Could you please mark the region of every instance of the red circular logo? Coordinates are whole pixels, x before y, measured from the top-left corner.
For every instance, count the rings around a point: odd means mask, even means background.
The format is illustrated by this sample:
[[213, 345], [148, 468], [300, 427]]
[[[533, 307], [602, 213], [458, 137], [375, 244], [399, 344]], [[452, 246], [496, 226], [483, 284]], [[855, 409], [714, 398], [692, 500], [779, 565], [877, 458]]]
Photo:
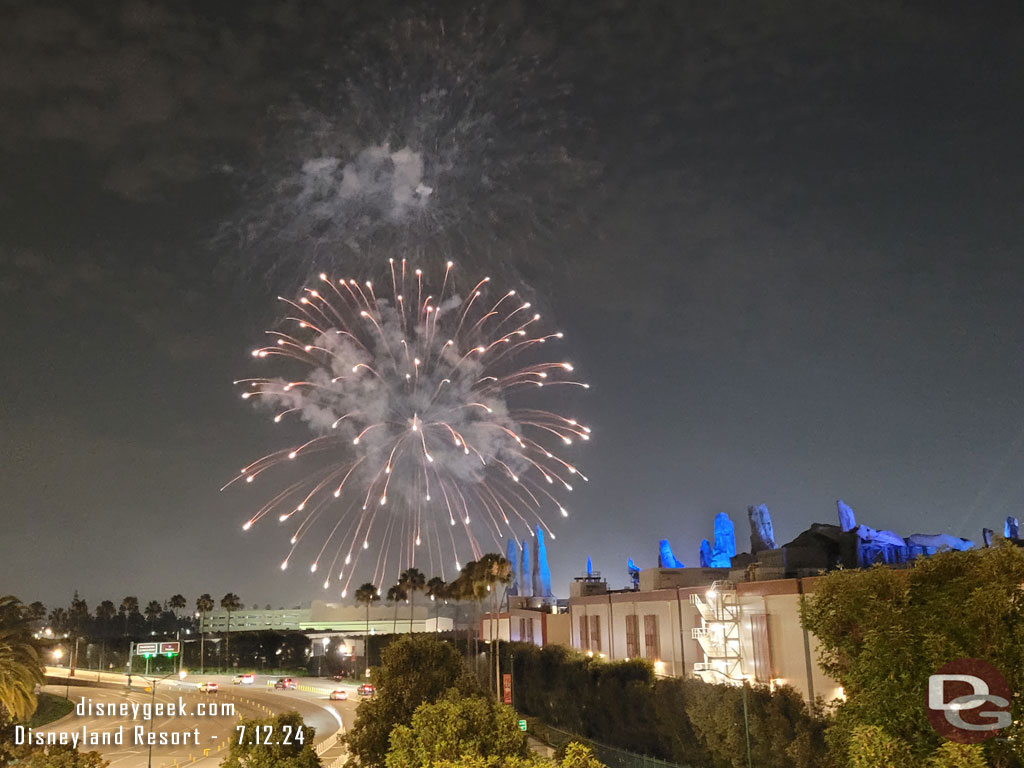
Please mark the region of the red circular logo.
[[929, 678], [925, 704], [929, 721], [939, 734], [950, 741], [966, 744], [978, 743], [987, 740], [1012, 723], [1010, 712], [1011, 694], [1006, 680], [996, 668], [984, 660], [965, 658], [947, 663]]

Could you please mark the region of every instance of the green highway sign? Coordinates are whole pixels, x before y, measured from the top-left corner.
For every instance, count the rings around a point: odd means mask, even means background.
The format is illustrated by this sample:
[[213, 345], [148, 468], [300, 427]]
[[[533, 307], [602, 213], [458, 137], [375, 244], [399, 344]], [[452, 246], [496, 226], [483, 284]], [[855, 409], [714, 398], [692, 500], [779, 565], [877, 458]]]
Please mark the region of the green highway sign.
[[518, 722], [518, 726], [521, 731], [526, 731], [527, 729], [527, 721], [522, 719], [521, 718]]

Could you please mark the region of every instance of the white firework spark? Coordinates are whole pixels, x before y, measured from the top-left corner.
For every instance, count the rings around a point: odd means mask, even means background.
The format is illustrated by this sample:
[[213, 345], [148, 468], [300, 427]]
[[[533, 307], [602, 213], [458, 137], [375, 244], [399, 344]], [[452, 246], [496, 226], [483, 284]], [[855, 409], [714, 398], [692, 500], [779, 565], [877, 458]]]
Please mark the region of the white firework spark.
[[568, 361], [538, 361], [538, 351], [564, 334], [540, 332], [541, 316], [513, 290], [496, 295], [485, 276], [461, 299], [455, 292], [451, 261], [435, 294], [420, 270], [392, 260], [385, 286], [321, 275], [317, 288], [305, 288], [298, 300], [281, 299], [290, 306], [285, 328], [268, 332], [274, 342], [251, 352], [258, 360], [284, 358], [302, 367], [300, 378], [244, 378], [242, 396], [274, 411], [273, 421], [298, 417], [314, 432], [310, 439], [250, 462], [230, 483], [253, 481], [279, 465], [308, 461], [314, 468], [272, 498], [244, 523], [245, 530], [267, 515], [292, 526], [291, 549], [280, 567], [286, 568], [302, 544], [312, 542], [310, 571], [325, 571], [324, 588], [338, 583], [344, 597], [362, 555], [374, 557], [374, 583], [397, 563], [398, 569], [414, 565], [424, 551], [432, 569], [444, 575], [445, 565], [457, 563], [463, 541], [477, 558], [482, 552], [478, 537], [487, 534], [500, 549], [502, 537], [526, 535], [538, 523], [554, 538], [545, 520], [551, 514], [569, 515], [557, 495], [571, 491], [576, 478], [586, 479], [573, 463], [554, 452], [590, 438], [590, 429], [577, 421], [531, 403], [531, 395], [567, 387], [589, 387], [572, 378], [573, 367]]

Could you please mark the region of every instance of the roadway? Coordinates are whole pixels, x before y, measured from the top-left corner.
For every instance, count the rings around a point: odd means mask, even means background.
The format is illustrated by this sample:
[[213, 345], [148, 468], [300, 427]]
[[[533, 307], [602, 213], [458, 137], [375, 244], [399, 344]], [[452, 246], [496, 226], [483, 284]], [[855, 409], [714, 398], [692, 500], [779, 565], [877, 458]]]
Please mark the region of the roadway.
[[[141, 677], [133, 674], [131, 690], [127, 689], [125, 676], [78, 670], [68, 694], [77, 707], [71, 714], [34, 732], [38, 738], [50, 733], [91, 738], [101, 743], [80, 745], [83, 750], [95, 749], [110, 761], [112, 768], [143, 768], [149, 765], [149, 738], [154, 738], [152, 761], [153, 768], [170, 768], [196, 764], [211, 768], [221, 762], [240, 718], [263, 717], [296, 710], [309, 728], [315, 729], [314, 742], [325, 766], [341, 765], [346, 753], [336, 742], [338, 736], [353, 724], [358, 703], [355, 685], [348, 686], [317, 678], [295, 678], [299, 690], [273, 690], [272, 683], [277, 677], [257, 676], [253, 685], [232, 685], [232, 677], [223, 675], [189, 676], [182, 682], [175, 678], [159, 683], [154, 701], [165, 710], [151, 720], [144, 719], [144, 706], [151, 703], [152, 691]], [[329, 693], [339, 687], [349, 691], [349, 701], [329, 701]], [[218, 693], [202, 693], [197, 689], [201, 682], [218, 682]], [[42, 690], [64, 696], [65, 686], [57, 682]], [[49, 679], [67, 674], [67, 669], [47, 668]], [[114, 706], [116, 714], [109, 714], [110, 705]], [[226, 704], [235, 707], [232, 715]], [[113, 743], [119, 733], [121, 743]]]

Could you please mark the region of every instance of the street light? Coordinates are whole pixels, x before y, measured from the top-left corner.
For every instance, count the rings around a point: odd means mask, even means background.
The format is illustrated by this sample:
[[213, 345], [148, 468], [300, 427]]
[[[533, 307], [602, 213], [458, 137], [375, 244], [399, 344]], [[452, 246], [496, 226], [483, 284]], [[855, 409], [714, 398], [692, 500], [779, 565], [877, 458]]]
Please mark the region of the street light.
[[149, 734], [149, 745], [147, 767], [152, 768], [152, 756], [153, 742], [152, 737], [154, 716], [152, 714], [155, 707], [155, 696], [158, 683], [171, 677], [177, 675], [181, 681], [186, 677], [188, 671], [183, 669], [177, 672], [173, 672], [159, 678], [147, 678], [143, 676], [143, 679], [150, 683], [151, 689], [151, 712]]

